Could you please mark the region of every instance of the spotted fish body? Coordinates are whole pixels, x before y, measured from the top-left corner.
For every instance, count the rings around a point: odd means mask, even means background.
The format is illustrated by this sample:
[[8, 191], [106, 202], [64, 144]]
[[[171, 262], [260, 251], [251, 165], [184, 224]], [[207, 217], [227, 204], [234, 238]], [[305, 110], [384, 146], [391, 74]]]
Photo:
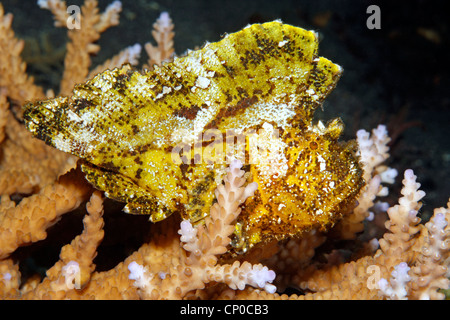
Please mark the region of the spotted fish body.
[[[315, 110], [334, 87], [341, 74], [341, 68], [317, 54], [318, 41], [316, 33], [275, 21], [268, 23], [251, 25], [236, 33], [227, 35], [219, 42], [207, 44], [202, 48], [152, 70], [136, 71], [127, 66], [104, 71], [85, 83], [76, 85], [71, 96], [26, 104], [24, 116], [28, 130], [50, 145], [81, 158], [81, 166], [87, 180], [109, 197], [126, 203], [125, 211], [137, 214], [149, 214], [152, 221], [159, 221], [176, 212], [195, 223], [207, 215], [214, 200], [214, 189], [223, 179], [227, 160], [241, 158], [250, 174], [248, 179], [258, 182], [258, 191], [244, 205], [237, 226], [235, 245], [244, 250], [260, 242], [299, 234], [312, 228], [325, 228], [333, 224], [354, 201], [363, 183], [354, 144], [337, 142], [343, 126], [338, 119], [327, 125], [313, 125], [312, 118]], [[250, 133], [259, 132], [260, 143], [274, 152], [251, 159]], [[230, 135], [239, 141], [231, 147], [227, 139]], [[217, 145], [227, 152], [219, 153]]]

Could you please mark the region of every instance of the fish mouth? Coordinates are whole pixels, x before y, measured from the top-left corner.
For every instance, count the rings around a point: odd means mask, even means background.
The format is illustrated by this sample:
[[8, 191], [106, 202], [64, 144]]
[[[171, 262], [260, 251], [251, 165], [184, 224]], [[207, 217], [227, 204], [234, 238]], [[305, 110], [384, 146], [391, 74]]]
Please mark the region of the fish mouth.
[[31, 132], [33, 136], [44, 141], [47, 144], [51, 146], [56, 147], [53, 141], [54, 136], [59, 133], [65, 131], [62, 125], [62, 119], [65, 118], [65, 114], [68, 107], [69, 98], [65, 97], [59, 97], [57, 98], [34, 102], [31, 102], [24, 105], [23, 110], [23, 119], [27, 130]]

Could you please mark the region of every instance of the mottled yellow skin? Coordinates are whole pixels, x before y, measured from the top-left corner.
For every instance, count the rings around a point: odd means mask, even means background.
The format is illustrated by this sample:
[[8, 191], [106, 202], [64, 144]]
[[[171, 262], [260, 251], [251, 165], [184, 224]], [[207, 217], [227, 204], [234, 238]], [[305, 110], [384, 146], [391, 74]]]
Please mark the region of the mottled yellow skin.
[[253, 180], [258, 183], [258, 189], [255, 196], [247, 200], [239, 217], [242, 238], [241, 242], [242, 250], [262, 241], [276, 239], [280, 240], [290, 236], [295, 236], [314, 228], [324, 231], [335, 223], [344, 213], [353, 208], [355, 198], [358, 194], [363, 182], [357, 160], [354, 155], [356, 147], [353, 141], [342, 145], [338, 143], [337, 139], [343, 128], [341, 120], [334, 120], [326, 127], [316, 126], [303, 131], [301, 137], [296, 129], [287, 128], [281, 139], [290, 147], [286, 150], [286, 157], [289, 168], [284, 177], [277, 177], [261, 174], [261, 168], [255, 165], [250, 167]]
[[[352, 204], [363, 183], [353, 144], [342, 144], [337, 141], [343, 125], [337, 120], [326, 126], [312, 124], [312, 118], [315, 110], [334, 87], [341, 73], [341, 68], [324, 58], [317, 56], [318, 39], [315, 33], [275, 21], [268, 23], [251, 25], [236, 33], [225, 36], [220, 42], [206, 44], [201, 50], [191, 52], [151, 71], [136, 71], [127, 66], [103, 72], [85, 83], [75, 86], [72, 96], [31, 103], [25, 106], [24, 116], [27, 127], [36, 137], [61, 150], [77, 155], [88, 180], [109, 197], [126, 203], [125, 211], [137, 214], [149, 214], [152, 221], [159, 221], [176, 211], [193, 222], [200, 221], [207, 215], [214, 200], [214, 189], [222, 180], [227, 161], [233, 157], [242, 159], [250, 172], [249, 179], [258, 182], [258, 189], [254, 197], [247, 200], [240, 215], [234, 243], [237, 251], [244, 251], [262, 241], [297, 235], [312, 228], [326, 228], [333, 224], [347, 206]], [[267, 135], [264, 144], [279, 151], [275, 155], [252, 157], [248, 133], [263, 129], [277, 131], [277, 139]], [[244, 137], [243, 144], [236, 144], [235, 149], [228, 149], [227, 139], [232, 134]], [[221, 145], [228, 155], [212, 152]]]

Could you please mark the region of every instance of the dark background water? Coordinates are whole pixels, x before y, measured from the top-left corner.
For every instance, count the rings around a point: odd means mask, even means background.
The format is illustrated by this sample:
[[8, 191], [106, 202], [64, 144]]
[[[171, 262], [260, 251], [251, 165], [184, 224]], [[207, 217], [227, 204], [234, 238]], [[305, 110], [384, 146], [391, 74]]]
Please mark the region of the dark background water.
[[[354, 137], [357, 129], [371, 130], [381, 123], [387, 125], [393, 138], [391, 149], [392, 156], [388, 163], [402, 174], [405, 169], [413, 168], [426, 194], [423, 212], [428, 215], [433, 208], [446, 205], [450, 192], [450, 140], [449, 13], [444, 9], [445, 1], [347, 1], [327, 0], [305, 1], [297, 0], [259, 1], [237, 0], [168, 0], [164, 1], [124, 0], [120, 26], [113, 27], [105, 32], [99, 42], [102, 50], [92, 59], [95, 66], [131, 44], [153, 41], [151, 35], [152, 25], [162, 11], [168, 11], [175, 25], [175, 50], [179, 56], [186, 50], [201, 46], [206, 40], [212, 42], [220, 39], [220, 35], [237, 31], [248, 24], [281, 19], [286, 23], [317, 31], [320, 36], [319, 54], [344, 67], [344, 73], [337, 87], [324, 104], [325, 111], [319, 111], [316, 117], [325, 120], [340, 116], [346, 124], [345, 138]], [[4, 11], [14, 13], [13, 27], [18, 37], [27, 40], [23, 55], [28, 64], [28, 72], [34, 76], [39, 84], [57, 90], [62, 71], [66, 39], [66, 29], [54, 28], [51, 12], [38, 8], [37, 1], [25, 0], [3, 0]], [[365, 12], [371, 4], [379, 5], [381, 13], [381, 29], [369, 29], [366, 24], [369, 14]], [[101, 0], [99, 4], [102, 11], [112, 0]], [[393, 195], [397, 198], [401, 178], [393, 189]], [[65, 1], [69, 4], [79, 4], [83, 1]], [[141, 62], [147, 58], [143, 52]]]

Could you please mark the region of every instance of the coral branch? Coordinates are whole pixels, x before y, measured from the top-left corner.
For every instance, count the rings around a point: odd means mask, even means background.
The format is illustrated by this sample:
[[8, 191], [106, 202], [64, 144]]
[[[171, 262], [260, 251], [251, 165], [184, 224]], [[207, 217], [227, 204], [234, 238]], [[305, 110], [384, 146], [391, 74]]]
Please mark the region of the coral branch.
[[174, 34], [173, 30], [174, 26], [167, 12], [162, 12], [160, 16], [154, 24], [152, 34], [158, 46], [154, 46], [150, 43], [145, 43], [145, 49], [149, 57], [147, 63], [144, 67], [152, 70], [154, 65], [161, 65], [163, 61], [168, 61], [172, 59], [174, 54], [173, 41]]
[[117, 1], [115, 1], [108, 5], [104, 12], [100, 16], [100, 18], [98, 22], [95, 26], [97, 32], [101, 33], [107, 30], [109, 27], [118, 25], [119, 23], [119, 14], [122, 10], [122, 6], [121, 1], [120, 1], [115, 0]]
[[61, 0], [38, 0], [38, 6], [43, 9], [46, 9], [52, 12], [55, 21], [54, 23], [55, 27], [66, 27], [69, 16], [69, 14], [67, 10], [66, 2]]
[[69, 17], [67, 13], [67, 8], [65, 2], [60, 0], [42, 0], [38, 2], [41, 8], [50, 10], [54, 14], [56, 26], [68, 26], [68, 36], [71, 42], [67, 44], [67, 52], [64, 63], [65, 67], [61, 84], [61, 94], [69, 94], [72, 90], [74, 85], [81, 82], [86, 79], [91, 64], [90, 55], [96, 53], [100, 48], [94, 43], [100, 38], [100, 34], [110, 27], [119, 24], [119, 13], [122, 7], [120, 1], [115, 1], [109, 5], [103, 14], [99, 14], [98, 5], [97, 0], [86, 0], [81, 9], [81, 15], [76, 11], [73, 23], [69, 28], [68, 23]]
[[21, 105], [28, 100], [37, 99], [45, 97], [42, 88], [34, 84], [34, 80], [26, 74], [26, 65], [23, 61], [20, 55], [23, 49], [24, 42], [15, 38], [13, 30], [11, 28], [12, 18], [12, 14], [4, 14], [4, 10], [2, 5], [0, 2], [0, 94], [7, 96]]
[[90, 201], [86, 206], [88, 214], [83, 221], [84, 225], [84, 229], [81, 235], [77, 236], [70, 244], [63, 247], [60, 254], [60, 260], [51, 268], [47, 272], [47, 276], [44, 281], [31, 291], [23, 292], [23, 298], [54, 299], [70, 298], [77, 295], [76, 290], [81, 290], [89, 283], [91, 275], [95, 268], [93, 261], [96, 255], [97, 248], [103, 237], [103, 200], [100, 192], [97, 191], [92, 194]]
[[20, 283], [20, 278], [19, 265], [14, 263], [12, 259], [6, 259], [0, 261], [0, 296], [4, 299], [15, 299], [20, 297], [19, 289]]
[[360, 157], [364, 172], [364, 177], [366, 184], [361, 193], [358, 199], [358, 205], [351, 214], [345, 215], [333, 232], [341, 234], [338, 236], [344, 239], [355, 239], [356, 235], [364, 229], [363, 221], [369, 217], [371, 213], [369, 209], [373, 207], [375, 198], [382, 195], [387, 196], [387, 189], [382, 187], [381, 183], [383, 182], [392, 184], [397, 174], [396, 170], [384, 166], [383, 163], [389, 156], [389, 149], [388, 144], [390, 141], [385, 125], [379, 125], [376, 129], [372, 130], [372, 135], [368, 132], [360, 129], [357, 133], [357, 139], [359, 147], [358, 153]]
[[[183, 298], [189, 291], [204, 288], [205, 284], [212, 282], [223, 282], [233, 289], [243, 290], [247, 284], [273, 293], [277, 288], [270, 283], [275, 279], [275, 273], [267, 268], [260, 264], [253, 265], [247, 262], [241, 263], [237, 261], [230, 265], [217, 265], [217, 256], [226, 252], [226, 246], [232, 241], [229, 237], [235, 229], [232, 224], [240, 213], [239, 205], [243, 203], [247, 197], [252, 196], [257, 187], [256, 183], [251, 183], [244, 187], [246, 180], [243, 176], [245, 171], [240, 170], [242, 164], [235, 160], [231, 164], [224, 179], [224, 184], [219, 186], [216, 191], [217, 202], [211, 209], [210, 216], [205, 219], [205, 224], [195, 227], [187, 220], [181, 222], [179, 233], [181, 237], [182, 246], [187, 253], [177, 267], [163, 275], [150, 273], [146, 267], [135, 262], [131, 262], [128, 266], [130, 273], [130, 279], [135, 280], [135, 284], [138, 288], [142, 298], [149, 298], [164, 297], [170, 299], [176, 299]], [[158, 293], [158, 284], [164, 291]], [[173, 289], [168, 292], [163, 289], [168, 287]]]
[[379, 285], [381, 294], [386, 296], [392, 299], [399, 300], [403, 300], [407, 298], [406, 284], [412, 279], [408, 274], [410, 269], [406, 262], [402, 262], [394, 267], [395, 270], [391, 273], [392, 276], [389, 282], [383, 278], [379, 281]]
[[418, 259], [419, 263], [411, 269], [413, 280], [410, 285], [412, 290], [411, 298], [416, 299], [443, 299], [445, 295], [438, 290], [450, 288], [449, 271], [450, 241], [450, 229], [449, 225], [450, 219], [450, 201], [449, 207], [436, 209], [433, 216], [428, 223], [425, 224], [426, 230], [423, 231], [427, 234], [424, 238], [425, 242], [421, 248], [420, 255]]
[[20, 246], [41, 240], [46, 238], [46, 229], [57, 222], [62, 215], [78, 207], [84, 199], [90, 188], [75, 181], [64, 180], [46, 187], [37, 194], [24, 199], [17, 205], [9, 199], [2, 197], [0, 216], [0, 260], [6, 257]]
[[416, 182], [416, 177], [411, 169], [405, 171], [404, 175], [403, 186], [401, 193], [404, 196], [399, 199], [399, 204], [392, 207], [387, 210], [390, 219], [386, 223], [386, 228], [391, 232], [385, 234], [383, 238], [379, 240], [380, 247], [386, 254], [393, 253], [406, 252], [413, 243], [412, 238], [418, 233], [419, 229], [420, 218], [417, 215], [421, 206], [420, 200], [425, 196], [424, 191], [419, 190], [420, 184]]

